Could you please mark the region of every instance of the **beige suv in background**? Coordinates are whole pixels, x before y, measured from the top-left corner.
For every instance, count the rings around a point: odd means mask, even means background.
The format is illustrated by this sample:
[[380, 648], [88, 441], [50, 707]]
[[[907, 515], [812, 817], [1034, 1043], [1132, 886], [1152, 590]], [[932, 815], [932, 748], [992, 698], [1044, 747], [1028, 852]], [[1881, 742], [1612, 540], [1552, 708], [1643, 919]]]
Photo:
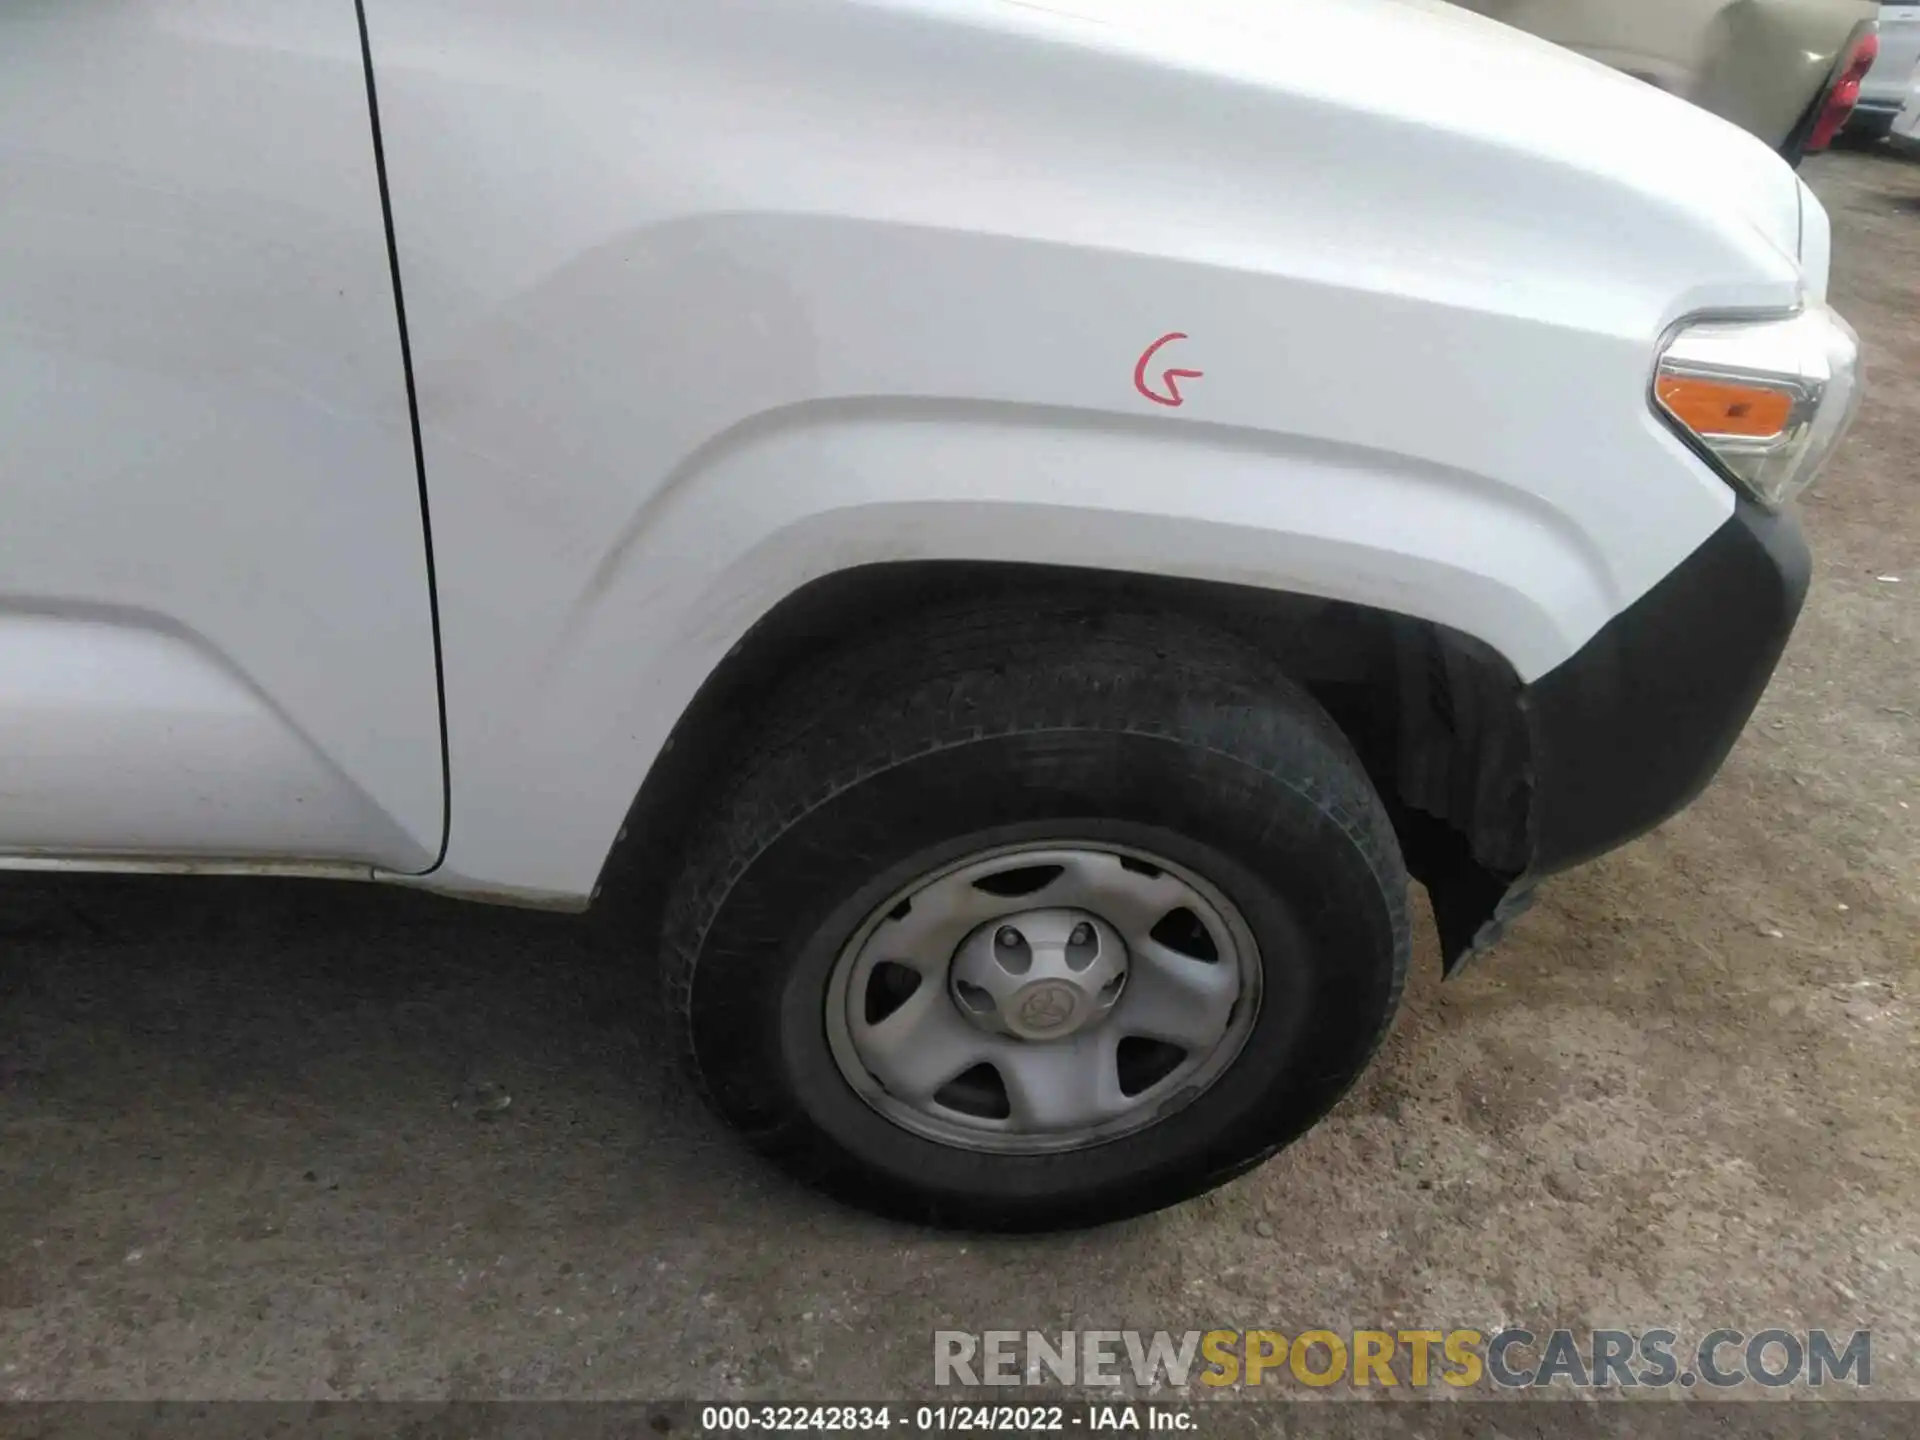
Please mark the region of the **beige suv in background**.
[[1879, 7], [1873, 0], [1458, 0], [1464, 7], [1556, 42], [1689, 99], [1756, 134], [1796, 163], [1806, 153], [1824, 148], [1847, 119], [1876, 50], [1874, 24]]

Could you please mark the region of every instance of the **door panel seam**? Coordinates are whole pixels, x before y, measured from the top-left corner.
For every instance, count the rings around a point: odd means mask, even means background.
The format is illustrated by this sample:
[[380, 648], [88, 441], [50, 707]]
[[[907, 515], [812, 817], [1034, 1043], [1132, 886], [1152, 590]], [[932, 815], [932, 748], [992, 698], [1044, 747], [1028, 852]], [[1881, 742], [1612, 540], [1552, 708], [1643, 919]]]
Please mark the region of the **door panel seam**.
[[433, 652], [442, 788], [442, 822], [438, 848], [430, 864], [417, 874], [430, 874], [444, 862], [450, 840], [452, 791], [443, 645], [429, 495], [424, 456], [424, 448], [396, 232], [380, 118], [374, 65], [364, 0], [355, 0], [374, 159], [389, 265], [420, 510]]

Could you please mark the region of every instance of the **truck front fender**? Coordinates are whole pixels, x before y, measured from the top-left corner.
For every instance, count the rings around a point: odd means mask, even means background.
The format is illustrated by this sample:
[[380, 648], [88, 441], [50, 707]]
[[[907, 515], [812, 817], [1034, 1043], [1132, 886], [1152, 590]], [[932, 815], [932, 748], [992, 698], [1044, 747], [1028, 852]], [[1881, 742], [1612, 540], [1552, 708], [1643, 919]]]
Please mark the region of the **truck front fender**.
[[941, 560], [1039, 564], [1193, 579], [1346, 601], [1449, 626], [1493, 646], [1524, 680], [1549, 670], [1602, 625], [1619, 604], [1614, 580], [1581, 533], [1531, 494], [1399, 457], [1236, 429], [980, 403], [850, 401], [794, 406], [758, 416], [695, 453], [613, 541], [583, 586], [541, 668], [518, 692], [511, 726], [455, 728], [456, 755], [486, 768], [486, 784], [467, 786], [455, 844], [433, 885], [538, 902], [576, 901], [591, 887], [637, 792], [687, 704], [756, 622], [813, 580], [870, 564]]
[[[1801, 295], [1799, 189], [1773, 156], [1721, 125], [1445, 6], [1235, 6], [1245, 25], [1176, 5], [846, 4], [775, 0], [673, 7], [584, 0], [563, 12], [497, 0], [390, 0], [368, 14], [431, 521], [451, 783], [449, 844], [436, 885], [575, 902], [588, 892], [633, 797], [691, 696], [758, 618], [811, 579], [881, 560], [980, 559], [1180, 576], [1336, 597], [1452, 625], [1499, 651], [1523, 679], [1542, 673], [1691, 553], [1733, 510], [1732, 491], [1653, 417], [1648, 385], [1660, 336], [1693, 312], [1790, 308]], [[1377, 94], [1329, 82], [1323, 55], [1363, 53], [1390, 67]], [[1499, 87], [1457, 79], [1502, 54]]]

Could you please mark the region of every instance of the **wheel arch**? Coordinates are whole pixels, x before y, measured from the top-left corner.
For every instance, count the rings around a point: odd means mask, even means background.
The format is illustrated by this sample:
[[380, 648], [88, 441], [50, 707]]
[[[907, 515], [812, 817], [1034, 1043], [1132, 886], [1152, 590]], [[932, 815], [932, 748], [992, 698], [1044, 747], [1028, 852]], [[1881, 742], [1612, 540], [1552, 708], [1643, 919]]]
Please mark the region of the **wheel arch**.
[[[737, 660], [756, 626], [776, 635], [819, 605], [809, 587], [869, 584], [832, 578], [898, 564], [998, 565], [1166, 580], [1190, 595], [1212, 586], [1390, 611], [1477, 638], [1526, 683], [1560, 665], [1636, 593], [1648, 551], [1622, 551], [1544, 493], [1417, 457], [1176, 417], [1160, 420], [1001, 404], [873, 399], [790, 407], [728, 432], [651, 488], [605, 497], [605, 523], [593, 536], [521, 573], [498, 566], [447, 613], [465, 661], [448, 668], [448, 725], [454, 772], [453, 833], [444, 865], [420, 884], [462, 896], [575, 909], [590, 896], [631, 806], [701, 688]], [[817, 624], [842, 630], [862, 604], [889, 614], [897, 599], [885, 585]], [[1704, 472], [1677, 440], [1648, 416], [1647, 439]], [[1687, 538], [1678, 520], [1658, 535]]]
[[1526, 862], [1532, 778], [1520, 678], [1511, 664], [1485, 643], [1438, 623], [1341, 600], [1207, 580], [1032, 564], [955, 560], [916, 560], [863, 565], [823, 576], [794, 590], [758, 620], [715, 668], [679, 718], [635, 799], [603, 880], [622, 908], [651, 925], [672, 882], [682, 818], [725, 782], [728, 762], [766, 698], [809, 665], [886, 631], [909, 629], [927, 612], [975, 599], [1074, 608], [1113, 607], [1175, 613], [1217, 629], [1264, 655], [1326, 708], [1357, 751], [1385, 802], [1412, 873], [1429, 891], [1449, 970], [1468, 953]]

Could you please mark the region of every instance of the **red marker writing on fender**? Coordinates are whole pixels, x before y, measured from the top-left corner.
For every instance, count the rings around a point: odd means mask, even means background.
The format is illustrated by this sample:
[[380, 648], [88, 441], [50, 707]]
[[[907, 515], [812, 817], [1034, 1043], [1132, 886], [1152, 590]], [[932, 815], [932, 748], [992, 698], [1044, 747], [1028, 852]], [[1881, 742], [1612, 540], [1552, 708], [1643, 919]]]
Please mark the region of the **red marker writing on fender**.
[[1147, 367], [1159, 351], [1170, 343], [1189, 338], [1184, 332], [1170, 332], [1157, 340], [1144, 351], [1136, 365], [1134, 375], [1135, 388], [1146, 398], [1157, 404], [1170, 407], [1178, 407], [1185, 403], [1177, 382], [1182, 379], [1196, 379], [1204, 377], [1203, 371], [1183, 369], [1168, 369], [1162, 372], [1160, 381], [1163, 391], [1152, 389], [1147, 382]]

